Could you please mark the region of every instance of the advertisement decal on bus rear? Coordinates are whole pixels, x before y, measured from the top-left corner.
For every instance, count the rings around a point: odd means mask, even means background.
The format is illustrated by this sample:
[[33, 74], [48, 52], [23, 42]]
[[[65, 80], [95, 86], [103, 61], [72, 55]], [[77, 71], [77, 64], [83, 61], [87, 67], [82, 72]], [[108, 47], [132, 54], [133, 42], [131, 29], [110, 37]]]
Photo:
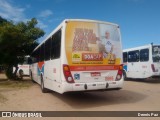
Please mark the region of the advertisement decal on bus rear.
[[90, 22], [85, 22], [71, 21], [73, 22], [68, 22], [66, 28], [66, 44], [65, 42], [66, 48], [66, 52], [68, 63], [71, 66], [81, 66], [85, 65], [89, 66], [94, 65], [94, 66], [101, 65], [117, 65], [121, 64], [121, 50], [120, 35], [118, 26], [109, 24], [98, 23]]

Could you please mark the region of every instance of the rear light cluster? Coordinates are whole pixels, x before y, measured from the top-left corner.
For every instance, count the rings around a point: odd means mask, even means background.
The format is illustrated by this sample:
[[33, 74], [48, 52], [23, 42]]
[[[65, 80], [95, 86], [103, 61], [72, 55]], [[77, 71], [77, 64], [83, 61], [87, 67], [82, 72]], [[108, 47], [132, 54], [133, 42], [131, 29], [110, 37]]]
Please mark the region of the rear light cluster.
[[116, 81], [120, 80], [122, 78], [123, 70], [123, 65], [120, 65], [118, 71], [116, 78]]
[[68, 65], [64, 64], [63, 67], [63, 71], [65, 78], [68, 83], [74, 83], [74, 82], [70, 69]]
[[154, 65], [155, 64], [151, 64], [152, 71], [155, 72], [156, 72]]

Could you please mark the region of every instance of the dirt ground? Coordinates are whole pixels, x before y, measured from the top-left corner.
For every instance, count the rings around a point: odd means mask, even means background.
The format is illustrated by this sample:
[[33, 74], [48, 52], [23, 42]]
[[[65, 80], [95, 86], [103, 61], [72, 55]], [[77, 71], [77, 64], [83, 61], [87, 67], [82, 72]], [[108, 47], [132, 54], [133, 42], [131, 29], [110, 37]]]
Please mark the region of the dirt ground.
[[[0, 88], [0, 111], [160, 111], [160, 80], [126, 80], [123, 89], [116, 91], [95, 92], [75, 93], [71, 93], [63, 94], [63, 95], [53, 92], [46, 93], [42, 93], [39, 85], [37, 84], [32, 84], [30, 78], [26, 78], [24, 79], [27, 83], [31, 83], [30, 87], [22, 88]], [[2, 74], [0, 74], [0, 84], [6, 80], [5, 76]], [[93, 118], [85, 118], [86, 119], [99, 120], [99, 118], [95, 117]], [[118, 118], [122, 120], [126, 119], [129, 120], [135, 118], [128, 117], [130, 118]], [[65, 118], [70, 120], [74, 119], [85, 119], [83, 118], [75, 118], [71, 117], [73, 118]], [[151, 119], [146, 117], [145, 117], [142, 119], [147, 119], [145, 120]], [[112, 118], [106, 118], [109, 119], [118, 119], [116, 118], [110, 117]], [[54, 119], [59, 119], [64, 119], [59, 117]], [[159, 114], [159, 118], [153, 118], [159, 120], [160, 115]], [[102, 119], [107, 120], [104, 117], [100, 119]], [[141, 119], [141, 118], [137, 117], [137, 120]], [[47, 118], [49, 119], [53, 119], [54, 118]]]

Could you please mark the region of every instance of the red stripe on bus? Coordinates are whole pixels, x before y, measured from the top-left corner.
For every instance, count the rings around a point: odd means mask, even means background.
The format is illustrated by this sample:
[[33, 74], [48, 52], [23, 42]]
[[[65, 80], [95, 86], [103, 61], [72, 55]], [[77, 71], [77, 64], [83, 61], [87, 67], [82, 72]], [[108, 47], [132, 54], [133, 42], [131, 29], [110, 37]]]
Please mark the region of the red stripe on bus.
[[103, 70], [119, 70], [119, 66], [121, 65], [107, 65], [105, 66], [70, 66], [70, 70], [73, 71], [90, 71]]
[[40, 62], [38, 62], [38, 68], [41, 69], [42, 69], [43, 65], [44, 65], [44, 61]]

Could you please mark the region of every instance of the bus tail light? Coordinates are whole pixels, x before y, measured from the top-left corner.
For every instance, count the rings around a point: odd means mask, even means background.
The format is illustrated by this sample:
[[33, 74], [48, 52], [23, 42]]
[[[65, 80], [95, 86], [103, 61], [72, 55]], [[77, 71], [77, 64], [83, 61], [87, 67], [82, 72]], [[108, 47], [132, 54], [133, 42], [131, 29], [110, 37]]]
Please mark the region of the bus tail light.
[[116, 78], [116, 81], [120, 80], [122, 78], [123, 70], [123, 65], [120, 65], [118, 71]]
[[72, 77], [70, 69], [68, 65], [64, 64], [63, 65], [63, 71], [65, 78], [68, 83], [74, 83], [73, 77]]
[[152, 71], [155, 72], [156, 72], [154, 65], [155, 64], [151, 64]]

